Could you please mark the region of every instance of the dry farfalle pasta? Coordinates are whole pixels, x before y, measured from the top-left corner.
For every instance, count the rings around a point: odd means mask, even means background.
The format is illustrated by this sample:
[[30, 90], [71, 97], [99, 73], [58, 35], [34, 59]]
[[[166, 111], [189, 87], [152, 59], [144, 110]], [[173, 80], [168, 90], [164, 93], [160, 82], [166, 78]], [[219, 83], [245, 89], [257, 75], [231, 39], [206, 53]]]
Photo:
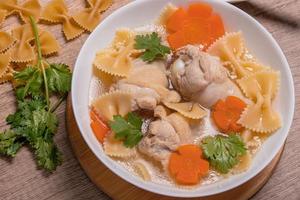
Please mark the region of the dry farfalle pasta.
[[38, 0], [29, 0], [24, 2], [26, 3], [22, 4], [18, 4], [18, 1], [16, 0], [1, 0], [0, 3], [0, 23], [9, 15], [14, 13], [18, 13], [23, 22], [29, 22], [29, 17], [31, 16], [38, 20], [40, 16], [41, 7]]
[[0, 52], [3, 52], [10, 48], [13, 44], [15, 40], [14, 39], [11, 35], [5, 32], [1, 31], [0, 32]]
[[123, 30], [119, 30], [117, 31], [114, 39], [110, 47], [105, 49], [98, 52], [94, 61], [94, 65], [99, 69], [103, 71], [112, 75], [123, 77], [127, 77], [131, 68], [133, 64], [132, 63], [133, 57], [136, 57], [137, 53], [141, 52], [134, 49], [134, 39], [135, 35], [134, 32], [125, 29]]
[[237, 32], [235, 33], [231, 33], [227, 34], [221, 38], [211, 45], [207, 51], [209, 54], [220, 57], [221, 60], [225, 66], [231, 70], [238, 79], [246, 76], [252, 73], [263, 70], [269, 68], [260, 64], [254, 59], [252, 55], [250, 55], [246, 47], [245, 48], [245, 43], [241, 32]]
[[105, 138], [103, 146], [104, 150], [105, 153], [109, 156], [119, 158], [123, 158], [132, 157], [136, 155], [136, 147], [132, 148], [128, 148], [124, 146], [123, 141], [117, 140], [114, 137], [114, 133], [109, 133], [109, 135]]
[[279, 72], [271, 71], [263, 71], [252, 74], [249, 76], [245, 77], [238, 81], [239, 85], [246, 96], [253, 101], [253, 104], [248, 105], [248, 106], [243, 113], [239, 121], [240, 124], [249, 129], [256, 132], [266, 133], [270, 133], [280, 128], [281, 124], [281, 119], [279, 113], [274, 110], [272, 103], [278, 91], [280, 80]]
[[105, 94], [96, 99], [92, 102], [92, 105], [96, 112], [106, 121], [111, 121], [113, 120], [113, 116], [118, 115], [124, 116], [130, 112], [132, 107], [132, 97], [130, 94], [123, 92], [116, 91], [111, 93]]
[[6, 75], [9, 70], [10, 56], [9, 52], [5, 52], [7, 53], [0, 53], [0, 79], [1, 79]]
[[10, 49], [12, 62], [29, 62], [33, 60], [34, 60], [35, 56], [34, 50], [30, 43], [34, 38], [34, 37], [31, 26], [29, 24], [25, 24], [27, 25], [20, 26], [12, 30], [12, 35], [16, 40], [16, 42], [12, 49]]
[[40, 31], [40, 33], [39, 38], [40, 36], [41, 49], [42, 55], [47, 56], [54, 54], [58, 52], [60, 48], [60, 46], [58, 42], [55, 38], [50, 32], [44, 31]]
[[[29, 24], [25, 24], [13, 30], [12, 31], [12, 35], [16, 40], [16, 42], [14, 46], [9, 50], [11, 53], [11, 58], [12, 62], [20, 63], [29, 62], [34, 60], [36, 56], [35, 55], [34, 47], [31, 43], [34, 39], [34, 37], [31, 26]], [[59, 48], [59, 44], [58, 43], [52, 34], [46, 31], [42, 30], [40, 30], [40, 37], [42, 54], [46, 56], [54, 53], [58, 52]]]
[[65, 0], [52, 0], [49, 4], [45, 6], [44, 10], [42, 11], [41, 18], [42, 19], [50, 23], [62, 23], [63, 25], [63, 32], [67, 40], [70, 40], [75, 38], [81, 35], [84, 31], [72, 18], [68, 13], [68, 9], [64, 1]]
[[207, 114], [206, 110], [199, 105], [200, 104], [190, 102], [176, 103], [164, 102], [164, 105], [170, 109], [177, 111], [179, 113], [185, 117], [191, 119], [200, 119], [206, 116]]
[[[13, 72], [14, 72], [12, 68], [10, 67], [8, 67], [7, 71], [2, 75], [0, 75], [0, 84], [2, 84], [12, 80], [13, 78]], [[1, 53], [0, 55], [0, 64], [1, 62]]]
[[112, 4], [112, 0], [87, 0], [88, 5], [89, 7], [85, 9], [73, 16], [74, 21], [84, 29], [87, 31], [91, 32], [99, 23], [101, 20], [101, 13], [108, 9]]

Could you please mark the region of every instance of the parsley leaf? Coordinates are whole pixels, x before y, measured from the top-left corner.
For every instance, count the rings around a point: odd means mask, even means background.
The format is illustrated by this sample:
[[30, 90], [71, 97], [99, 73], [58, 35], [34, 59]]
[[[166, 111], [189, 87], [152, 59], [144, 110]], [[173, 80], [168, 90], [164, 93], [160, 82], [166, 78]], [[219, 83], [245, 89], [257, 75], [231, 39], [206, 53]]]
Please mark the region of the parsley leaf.
[[50, 66], [49, 67], [45, 69], [49, 91], [54, 92], [61, 93], [65, 93], [69, 91], [70, 90], [71, 82], [71, 74], [69, 69], [67, 65], [63, 64], [50, 64]]
[[[51, 113], [46, 110], [47, 107], [46, 102], [43, 98], [35, 98], [37, 99], [30, 100], [26, 99], [22, 101], [18, 101], [18, 108], [16, 113], [7, 117], [7, 121], [11, 126], [16, 136], [22, 137], [24, 141], [27, 141], [31, 146], [34, 149], [37, 160], [38, 166], [42, 167], [50, 171], [55, 170], [56, 166], [61, 163], [61, 154], [54, 143], [53, 137], [57, 129], [58, 124], [58, 120], [55, 114]], [[4, 140], [0, 138], [0, 144]]]
[[115, 134], [115, 138], [119, 140], [122, 140], [124, 145], [129, 148], [133, 148], [135, 146], [139, 143], [143, 136], [141, 129], [143, 123], [142, 118], [135, 114], [131, 112], [126, 116], [127, 120], [121, 116], [119, 115], [114, 116], [112, 122], [110, 122], [110, 127]]
[[13, 131], [9, 130], [2, 133], [0, 135], [0, 154], [8, 156], [15, 157], [18, 150], [22, 147], [23, 143], [23, 141], [21, 137]]
[[137, 35], [135, 38], [135, 49], [141, 50], [145, 50], [141, 57], [143, 61], [147, 62], [151, 62], [155, 60], [156, 59], [164, 58], [166, 54], [168, 54], [171, 52], [169, 47], [165, 46], [161, 44], [161, 39], [156, 32], [151, 33], [153, 34], [141, 35]]
[[16, 72], [14, 75], [14, 78], [18, 84], [19, 85], [16, 92], [16, 95], [18, 99], [24, 99], [27, 95], [31, 94], [33, 96], [37, 96], [41, 94], [42, 93], [43, 83], [43, 78], [42, 73], [38, 68], [31, 66], [24, 69], [24, 70], [20, 72]]
[[213, 167], [218, 171], [225, 174], [229, 172], [229, 170], [233, 168], [239, 162], [238, 158], [246, 153], [246, 149], [245, 145], [240, 136], [233, 134], [232, 134], [227, 137], [219, 135], [215, 137], [207, 137], [202, 140], [202, 146], [204, 153], [205, 156]]

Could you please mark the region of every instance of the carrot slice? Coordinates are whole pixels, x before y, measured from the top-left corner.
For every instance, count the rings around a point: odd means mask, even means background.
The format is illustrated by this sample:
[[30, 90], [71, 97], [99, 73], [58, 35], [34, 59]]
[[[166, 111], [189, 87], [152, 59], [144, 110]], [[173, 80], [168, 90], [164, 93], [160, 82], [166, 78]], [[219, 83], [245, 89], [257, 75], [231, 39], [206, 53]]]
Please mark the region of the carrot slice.
[[202, 50], [206, 51], [205, 50], [214, 42], [220, 37], [225, 34], [225, 30], [223, 22], [221, 17], [219, 14], [213, 13], [213, 8], [209, 4], [203, 3], [195, 3], [191, 4], [187, 10], [180, 8], [175, 11], [167, 21], [167, 30], [170, 35], [168, 35], [168, 41], [171, 47], [175, 49], [182, 47], [188, 44], [192, 44], [202, 45]]
[[195, 4], [191, 4], [188, 9], [187, 14], [188, 12], [189, 17], [196, 18], [206, 18], [210, 17], [213, 11], [212, 7], [208, 4], [204, 3], [193, 3]]
[[212, 43], [217, 39], [219, 38], [225, 34], [225, 30], [222, 18], [221, 17], [219, 14], [214, 14], [210, 17], [209, 21], [211, 25], [212, 29], [212, 39], [211, 43]]
[[167, 23], [167, 30], [170, 32], [175, 32], [181, 29], [183, 29], [182, 28], [184, 24], [187, 19], [187, 12], [182, 8], [178, 8], [171, 16], [168, 20]]
[[168, 35], [167, 39], [169, 44], [172, 49], [177, 49], [186, 45], [187, 43], [185, 39], [185, 32], [182, 30], [180, 30], [175, 33]]
[[183, 145], [178, 148], [176, 152], [172, 153], [169, 160], [168, 168], [171, 175], [176, 181], [177, 183], [187, 185], [193, 185], [198, 183], [201, 179], [201, 177], [205, 176], [208, 172], [209, 168], [209, 164], [208, 161], [204, 160], [202, 157], [202, 151], [198, 146], [194, 145]]
[[212, 117], [217, 127], [222, 131], [226, 133], [235, 132], [239, 132], [243, 130], [243, 127], [239, 124], [237, 122], [239, 119], [243, 111], [246, 107], [246, 103], [237, 97], [233, 96], [228, 96], [225, 101], [221, 100], [218, 101], [213, 107], [212, 113]]
[[95, 111], [91, 110], [90, 115], [91, 119], [91, 123], [90, 125], [97, 139], [100, 143], [103, 143], [104, 141], [104, 139], [109, 131], [109, 130], [108, 126], [104, 123], [96, 113]]
[[185, 24], [184, 28], [185, 38], [188, 44], [201, 44], [204, 46], [208, 46], [210, 43], [211, 27], [205, 19], [191, 19]]

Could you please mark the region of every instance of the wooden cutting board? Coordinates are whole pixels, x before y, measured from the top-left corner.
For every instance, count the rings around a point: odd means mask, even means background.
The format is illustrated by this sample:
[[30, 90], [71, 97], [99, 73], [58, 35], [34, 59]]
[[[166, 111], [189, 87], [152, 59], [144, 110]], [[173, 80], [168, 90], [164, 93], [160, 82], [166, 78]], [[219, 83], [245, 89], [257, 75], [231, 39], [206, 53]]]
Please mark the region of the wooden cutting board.
[[[96, 157], [87, 145], [82, 137], [75, 120], [71, 104], [71, 100], [69, 97], [67, 105], [66, 119], [68, 123], [66, 123], [69, 137], [73, 150], [83, 169], [91, 180], [96, 186], [107, 194], [113, 199], [118, 200], [163, 200], [176, 199], [174, 198], [168, 197], [155, 194], [141, 189], [127, 182], [119, 177], [111, 171], [103, 164]], [[253, 196], [257, 192], [261, 189], [270, 177], [280, 159], [283, 150], [283, 146], [280, 151], [269, 165], [255, 177], [242, 185], [236, 188], [220, 194], [203, 198], [196, 198], [199, 200], [246, 200]]]

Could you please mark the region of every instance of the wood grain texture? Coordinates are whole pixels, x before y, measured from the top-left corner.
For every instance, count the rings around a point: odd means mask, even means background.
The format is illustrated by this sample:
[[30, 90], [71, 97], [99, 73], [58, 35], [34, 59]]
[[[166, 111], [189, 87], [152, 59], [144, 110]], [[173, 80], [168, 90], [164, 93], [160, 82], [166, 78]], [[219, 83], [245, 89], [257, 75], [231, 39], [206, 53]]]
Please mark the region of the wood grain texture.
[[[250, 3], [240, 3], [236, 5], [254, 17], [264, 25], [272, 34], [282, 48], [289, 62], [294, 79], [296, 95], [296, 107], [294, 121], [286, 145], [282, 158], [272, 177], [260, 192], [251, 199], [256, 200], [279, 200], [283, 199], [294, 200], [300, 200], [300, 139], [299, 135], [300, 129], [300, 45], [300, 0], [250, 0]], [[7, 200], [71, 200], [94, 200], [98, 199], [105, 200], [109, 198], [90, 182], [74, 156], [66, 133], [65, 122], [65, 105], [62, 105], [57, 112], [59, 116], [60, 122], [58, 133], [55, 139], [64, 156], [64, 161], [63, 165], [59, 167], [57, 171], [50, 175], [36, 169], [36, 165], [29, 149], [24, 148], [20, 151], [15, 159], [11, 160], [0, 158], [0, 199]], [[88, 35], [84, 34], [79, 38], [70, 42], [66, 43], [59, 24], [54, 26], [44, 26], [55, 35], [63, 47], [58, 56], [52, 58], [49, 60], [64, 62], [72, 67], [75, 63], [76, 57], [81, 47]], [[9, 84], [0, 85], [0, 129], [6, 128], [5, 119], [7, 115], [15, 110], [15, 99], [13, 95], [12, 88]], [[0, 27], [1, 30], [8, 30], [19, 25], [16, 17], [9, 17]], [[84, 6], [84, 0], [65, 0], [72, 12]], [[114, 0], [114, 5], [104, 15], [104, 17], [130, 0]], [[40, 0], [44, 6], [49, 0]]]

